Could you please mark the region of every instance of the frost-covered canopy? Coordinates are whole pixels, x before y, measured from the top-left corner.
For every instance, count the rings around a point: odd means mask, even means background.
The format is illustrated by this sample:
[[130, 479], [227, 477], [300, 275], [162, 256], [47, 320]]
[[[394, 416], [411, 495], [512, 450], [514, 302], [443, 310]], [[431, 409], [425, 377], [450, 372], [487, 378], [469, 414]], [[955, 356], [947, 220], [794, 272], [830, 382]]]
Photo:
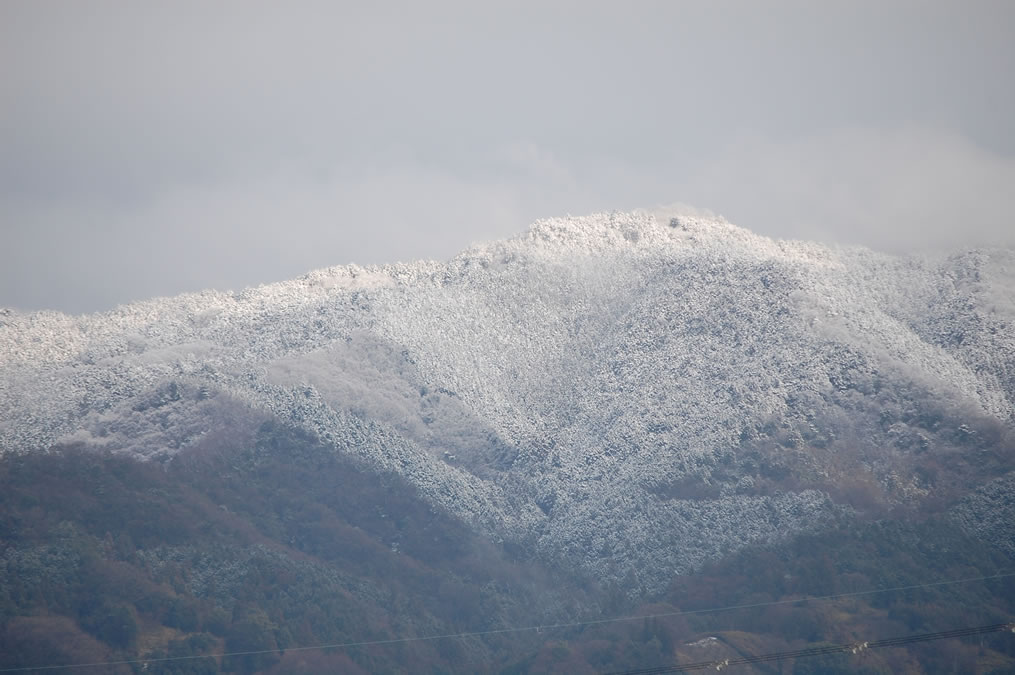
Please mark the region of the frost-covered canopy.
[[[321, 269], [296, 279], [231, 293], [206, 292], [131, 304], [106, 313], [74, 317], [54, 313], [0, 314], [0, 451], [17, 453], [58, 443], [81, 442], [151, 458], [166, 458], [197, 442], [237, 409], [268, 411], [318, 434], [339, 449], [409, 478], [432, 501], [497, 536], [529, 541], [547, 555], [560, 555], [602, 574], [634, 574], [644, 585], [745, 543], [804, 529], [836, 513], [826, 494], [814, 489], [760, 491], [766, 458], [744, 459], [769, 439], [789, 458], [805, 447], [834, 448], [850, 415], [895, 415], [871, 435], [903, 449], [935, 442], [914, 410], [931, 398], [974, 419], [1015, 420], [1015, 255], [1010, 251], [972, 251], [941, 258], [894, 257], [863, 250], [767, 239], [718, 219], [613, 213], [540, 221], [515, 238], [471, 248], [450, 261]], [[786, 460], [817, 479], [833, 470], [823, 455]], [[867, 469], [885, 479], [902, 465], [867, 463]], [[685, 499], [680, 490], [692, 484], [709, 498]], [[899, 495], [922, 489], [898, 476]]]

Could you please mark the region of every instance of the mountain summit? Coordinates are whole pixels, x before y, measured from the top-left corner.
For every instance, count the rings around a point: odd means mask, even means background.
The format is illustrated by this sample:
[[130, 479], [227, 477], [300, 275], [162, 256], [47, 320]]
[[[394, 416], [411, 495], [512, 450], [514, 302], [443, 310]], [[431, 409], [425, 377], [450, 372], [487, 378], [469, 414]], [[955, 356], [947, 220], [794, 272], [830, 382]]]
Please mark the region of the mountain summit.
[[105, 313], [74, 317], [50, 312], [0, 313], [0, 452], [25, 453], [74, 444], [162, 462], [209, 445], [220, 434], [243, 435], [267, 416], [315, 435], [328, 451], [352, 457], [377, 472], [399, 474], [433, 505], [493, 539], [606, 580], [624, 580], [633, 593], [658, 590], [669, 578], [748, 545], [814, 531], [843, 518], [920, 507], [945, 509], [978, 536], [1012, 545], [1011, 520], [976, 515], [999, 510], [1009, 497], [1015, 414], [1015, 251], [974, 250], [936, 257], [906, 257], [757, 236], [722, 219], [645, 213], [613, 213], [539, 221], [520, 236], [470, 248], [449, 261], [327, 268], [296, 279], [230, 293], [211, 291], [130, 304]]

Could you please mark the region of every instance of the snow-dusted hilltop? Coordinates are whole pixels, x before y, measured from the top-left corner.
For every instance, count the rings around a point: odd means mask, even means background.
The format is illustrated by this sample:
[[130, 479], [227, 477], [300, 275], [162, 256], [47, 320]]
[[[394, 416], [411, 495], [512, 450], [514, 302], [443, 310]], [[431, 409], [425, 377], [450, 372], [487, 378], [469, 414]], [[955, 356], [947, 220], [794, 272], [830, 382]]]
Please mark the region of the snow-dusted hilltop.
[[229, 294], [208, 292], [138, 303], [93, 316], [0, 312], [0, 452], [27, 452], [73, 441], [161, 460], [271, 413], [311, 431], [379, 469], [402, 473], [432, 501], [490, 533], [599, 574], [651, 588], [672, 573], [753, 541], [813, 528], [850, 510], [910, 503], [930, 496], [957, 497], [978, 481], [1007, 471], [1007, 430], [1015, 420], [1015, 253], [1007, 250], [973, 251], [937, 258], [894, 257], [873, 252], [767, 239], [718, 219], [617, 213], [541, 221], [518, 237], [469, 249], [450, 261], [319, 270], [294, 280]]

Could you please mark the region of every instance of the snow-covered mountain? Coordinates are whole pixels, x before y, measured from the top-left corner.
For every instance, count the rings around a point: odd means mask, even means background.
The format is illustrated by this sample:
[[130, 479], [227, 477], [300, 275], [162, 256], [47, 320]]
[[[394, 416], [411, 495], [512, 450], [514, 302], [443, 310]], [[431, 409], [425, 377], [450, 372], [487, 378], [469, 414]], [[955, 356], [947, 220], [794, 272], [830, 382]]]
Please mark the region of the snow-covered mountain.
[[0, 452], [28, 452], [76, 442], [161, 461], [271, 415], [313, 432], [336, 450], [406, 478], [432, 503], [497, 539], [638, 590], [653, 590], [673, 575], [748, 544], [812, 530], [851, 514], [939, 502], [954, 512], [985, 537], [983, 519], [968, 517], [1008, 498], [1015, 402], [1015, 251], [977, 250], [936, 257], [908, 257], [761, 237], [719, 219], [638, 211], [539, 221], [521, 236], [472, 248], [449, 261], [322, 269], [293, 280], [230, 293], [210, 291], [131, 304], [106, 313], [82, 316], [0, 310]]

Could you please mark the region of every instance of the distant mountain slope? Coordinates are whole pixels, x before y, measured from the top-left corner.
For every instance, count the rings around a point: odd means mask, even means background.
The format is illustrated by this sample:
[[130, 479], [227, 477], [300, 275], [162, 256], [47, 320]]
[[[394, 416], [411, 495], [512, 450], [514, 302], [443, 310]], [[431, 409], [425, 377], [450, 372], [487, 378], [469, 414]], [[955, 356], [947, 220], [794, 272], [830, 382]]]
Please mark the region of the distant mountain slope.
[[0, 451], [17, 452], [76, 442], [162, 460], [220, 430], [221, 405], [271, 412], [374, 466], [402, 474], [427, 499], [488, 534], [607, 579], [624, 580], [632, 592], [654, 590], [672, 576], [751, 543], [813, 530], [850, 514], [937, 504], [943, 508], [1013, 467], [1011, 426], [1015, 420], [1015, 251], [968, 251], [948, 257], [893, 257], [863, 249], [769, 240], [718, 219], [614, 213], [541, 221], [516, 238], [471, 248], [449, 262], [324, 268], [291, 281], [231, 293], [207, 292], [132, 304], [107, 313], [77, 317], [4, 311], [0, 324]]

